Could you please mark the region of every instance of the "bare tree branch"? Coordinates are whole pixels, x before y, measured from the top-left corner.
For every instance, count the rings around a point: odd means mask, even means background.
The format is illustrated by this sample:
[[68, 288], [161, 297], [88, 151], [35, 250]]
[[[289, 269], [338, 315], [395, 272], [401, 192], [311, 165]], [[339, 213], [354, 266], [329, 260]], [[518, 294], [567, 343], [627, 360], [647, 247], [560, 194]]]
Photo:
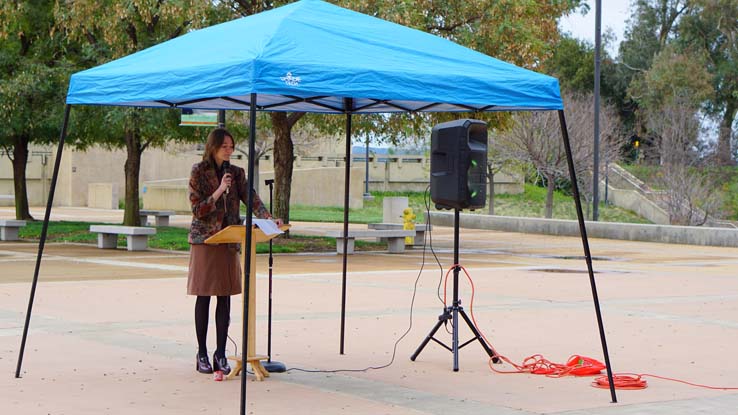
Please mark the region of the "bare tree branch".
[[[554, 112], [536, 112], [534, 113], [519, 113], [514, 118], [512, 128], [500, 137], [500, 152], [506, 154], [507, 158], [525, 161], [532, 164], [540, 176], [544, 178], [547, 184], [546, 217], [552, 217], [553, 201], [553, 192], [557, 181], [569, 178], [568, 165], [559, 126], [559, 120]], [[575, 169], [580, 187], [580, 195], [587, 200], [591, 200], [592, 188], [594, 149], [592, 135], [594, 119], [591, 107], [593, 99], [591, 95], [579, 95], [565, 94], [564, 98], [566, 115]], [[605, 105], [600, 113], [600, 159], [613, 162], [619, 159], [619, 145], [621, 138], [614, 109]], [[599, 166], [604, 170], [605, 166]]]
[[696, 145], [700, 126], [697, 109], [689, 105], [688, 99], [677, 97], [658, 111], [653, 111], [648, 115], [649, 128], [658, 134], [660, 139], [659, 148], [661, 156], [661, 168], [657, 180], [659, 186], [664, 189], [662, 200], [668, 211], [670, 223], [674, 225], [702, 225], [718, 210], [721, 203], [713, 177], [698, 168], [700, 163], [700, 155]]

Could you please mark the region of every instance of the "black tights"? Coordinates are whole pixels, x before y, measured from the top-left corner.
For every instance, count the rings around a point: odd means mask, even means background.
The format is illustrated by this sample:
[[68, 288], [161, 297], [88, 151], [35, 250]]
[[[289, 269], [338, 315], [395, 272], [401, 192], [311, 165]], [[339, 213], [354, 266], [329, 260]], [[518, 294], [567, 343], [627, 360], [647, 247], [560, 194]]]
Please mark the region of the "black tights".
[[[225, 350], [228, 332], [228, 328], [230, 317], [230, 296], [218, 296], [215, 315], [216, 329], [216, 354], [221, 357], [225, 356]], [[199, 351], [199, 355], [207, 356], [207, 337], [209, 314], [210, 296], [197, 296], [195, 307], [195, 325]]]

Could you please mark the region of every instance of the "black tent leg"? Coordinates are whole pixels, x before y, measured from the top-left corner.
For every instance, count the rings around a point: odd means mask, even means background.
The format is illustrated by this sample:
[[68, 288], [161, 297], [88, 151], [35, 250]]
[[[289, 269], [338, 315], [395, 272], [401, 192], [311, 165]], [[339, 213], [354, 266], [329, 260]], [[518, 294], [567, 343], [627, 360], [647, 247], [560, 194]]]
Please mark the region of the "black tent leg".
[[256, 126], [256, 105], [257, 95], [254, 93], [250, 93], [250, 116], [248, 166], [247, 178], [248, 182], [247, 208], [246, 211], [246, 239], [244, 249], [244, 278], [242, 313], [243, 318], [242, 327], [242, 345], [241, 354], [242, 364], [240, 394], [240, 415], [246, 415], [246, 399], [247, 371], [248, 345], [248, 326], [249, 322], [248, 309], [250, 285], [250, 279], [255, 276], [251, 276], [251, 271], [252, 225], [254, 188], [255, 152]]
[[15, 377], [20, 379], [20, 375], [30, 321], [35, 295], [43, 252], [47, 235], [48, 225], [54, 198], [55, 189], [65, 141], [71, 105], [66, 105], [60, 136], [50, 189], [41, 235], [30, 296], [25, 321], [21, 344]]
[[591, 287], [598, 325], [601, 342], [604, 355], [612, 400], [613, 404], [617, 402], [616, 394], [613, 379], [603, 322], [593, 269], [592, 262], [581, 203], [572, 154], [564, 111], [560, 109], [558, 112], [563, 139], [572, 186], [572, 191], [575, 203], [583, 246]]
[[351, 114], [353, 103], [352, 98], [344, 98], [344, 103], [346, 114], [346, 152], [345, 175], [344, 216], [343, 241], [342, 276], [341, 322], [340, 335], [340, 354], [344, 355], [345, 323], [346, 299], [347, 271], [348, 228], [349, 214], [349, 199], [350, 177], [351, 153], [351, 137], [352, 123]]

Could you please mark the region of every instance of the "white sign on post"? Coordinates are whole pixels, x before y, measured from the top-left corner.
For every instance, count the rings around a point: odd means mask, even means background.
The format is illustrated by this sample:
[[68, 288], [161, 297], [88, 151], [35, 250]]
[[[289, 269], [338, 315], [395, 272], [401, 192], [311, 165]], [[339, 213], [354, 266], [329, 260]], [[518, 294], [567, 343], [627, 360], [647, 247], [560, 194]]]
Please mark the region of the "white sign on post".
[[209, 110], [187, 109], [182, 109], [180, 126], [195, 126], [197, 127], [218, 126], [218, 110]]

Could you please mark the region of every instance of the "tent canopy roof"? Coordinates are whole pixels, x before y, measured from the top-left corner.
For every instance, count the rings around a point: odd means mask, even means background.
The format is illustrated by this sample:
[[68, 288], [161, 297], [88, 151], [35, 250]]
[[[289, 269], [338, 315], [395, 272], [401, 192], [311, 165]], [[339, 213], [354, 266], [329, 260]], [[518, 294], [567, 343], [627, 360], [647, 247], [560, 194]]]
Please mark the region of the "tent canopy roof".
[[[436, 36], [342, 8], [319, 0], [303, 0], [282, 7], [192, 32], [136, 53], [75, 74], [71, 77], [66, 104], [245, 110], [249, 108], [250, 93], [256, 93], [258, 110], [283, 111], [376, 113], [380, 112], [554, 110], [563, 109], [558, 80], [490, 57]], [[351, 108], [346, 108], [344, 98], [352, 98]]]

